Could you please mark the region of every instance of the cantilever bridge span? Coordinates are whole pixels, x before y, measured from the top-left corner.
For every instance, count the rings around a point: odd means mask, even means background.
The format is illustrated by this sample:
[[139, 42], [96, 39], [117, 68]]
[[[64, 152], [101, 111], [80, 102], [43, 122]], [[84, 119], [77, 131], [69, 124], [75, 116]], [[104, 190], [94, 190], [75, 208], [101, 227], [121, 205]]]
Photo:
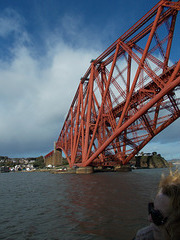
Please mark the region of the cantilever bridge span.
[[[177, 51], [175, 56], [171, 56], [171, 52], [173, 48], [173, 42], [174, 32], [180, 30], [175, 28], [178, 11], [180, 10], [180, 1], [173, 2], [165, 0], [161, 0], [144, 16], [117, 40], [97, 58], [92, 60], [89, 68], [81, 79], [77, 90], [56, 144], [56, 149], [64, 152], [68, 160], [70, 167], [74, 165], [81, 166], [86, 166], [90, 165], [95, 166], [110, 166], [128, 163], [151, 139], [176, 120], [180, 115], [179, 105], [180, 103], [180, 65], [179, 54]], [[47, 156], [54, 154], [51, 151]]]

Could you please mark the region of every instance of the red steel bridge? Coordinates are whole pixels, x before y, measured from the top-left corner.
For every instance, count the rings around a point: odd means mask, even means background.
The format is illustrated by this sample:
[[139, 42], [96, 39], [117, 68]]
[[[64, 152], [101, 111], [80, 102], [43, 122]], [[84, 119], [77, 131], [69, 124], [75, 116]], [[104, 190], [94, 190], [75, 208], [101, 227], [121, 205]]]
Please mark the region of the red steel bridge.
[[[173, 40], [174, 32], [180, 30], [175, 28], [177, 16], [180, 9], [180, 2], [161, 0], [146, 14], [126, 32], [120, 37], [96, 59], [92, 60], [89, 68], [81, 79], [58, 139], [55, 148], [64, 152], [71, 168], [75, 165], [84, 167], [89, 165], [94, 166], [112, 166], [126, 164], [154, 137], [177, 119], [180, 115], [179, 105], [180, 105], [180, 67], [179, 53], [173, 47]], [[171, 60], [171, 54], [172, 48], [176, 53], [176, 59]], [[52, 156], [53, 151], [44, 157]]]

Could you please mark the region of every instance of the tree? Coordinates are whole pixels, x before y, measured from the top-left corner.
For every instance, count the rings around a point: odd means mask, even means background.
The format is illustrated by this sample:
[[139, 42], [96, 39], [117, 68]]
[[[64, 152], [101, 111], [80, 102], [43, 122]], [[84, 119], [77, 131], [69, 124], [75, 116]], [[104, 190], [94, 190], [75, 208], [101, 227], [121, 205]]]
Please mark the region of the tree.
[[43, 156], [41, 156], [37, 158], [33, 164], [34, 168], [44, 168], [45, 166], [44, 160]]

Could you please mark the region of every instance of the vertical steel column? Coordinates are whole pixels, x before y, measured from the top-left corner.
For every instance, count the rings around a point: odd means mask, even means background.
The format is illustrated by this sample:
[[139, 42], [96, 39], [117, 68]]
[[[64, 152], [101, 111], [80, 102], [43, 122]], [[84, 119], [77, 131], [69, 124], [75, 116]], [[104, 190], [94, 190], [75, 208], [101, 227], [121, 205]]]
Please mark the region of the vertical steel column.
[[70, 151], [72, 151], [71, 154], [71, 160], [72, 164], [74, 164], [76, 155], [76, 146], [78, 137], [77, 136], [78, 132], [79, 118], [80, 112], [80, 108], [81, 98], [80, 91], [78, 91], [78, 102], [76, 116], [76, 122], [74, 134], [73, 149]]
[[93, 90], [94, 76], [94, 63], [92, 63], [91, 66], [91, 72], [89, 82], [89, 94], [88, 99], [87, 112], [86, 123], [85, 140], [83, 152], [84, 154], [82, 158], [82, 162], [84, 162], [86, 160], [88, 148], [89, 142], [89, 135], [91, 116], [91, 110], [93, 94]]
[[[131, 63], [132, 57], [131, 59], [131, 54], [128, 54], [128, 59], [127, 74], [127, 78], [126, 93], [126, 99], [129, 93], [130, 86], [131, 72]], [[125, 129], [124, 136], [123, 152], [123, 156], [125, 157], [126, 148], [126, 144], [125, 140], [127, 137], [127, 129]], [[132, 48], [131, 51], [132, 53]], [[128, 116], [127, 117], [128, 119]]]
[[169, 30], [169, 34], [167, 47], [164, 61], [164, 67], [163, 71], [164, 73], [167, 69], [169, 59], [171, 46], [172, 44], [173, 35], [174, 31], [175, 25], [177, 15], [177, 11], [176, 14], [174, 12], [174, 16], [173, 14], [171, 25]]
[[73, 144], [73, 109], [71, 105], [71, 126], [70, 131], [71, 139], [70, 137], [71, 141], [71, 149], [70, 147], [71, 151], [71, 160], [72, 158]]
[[104, 86], [106, 86], [102, 100], [101, 106], [99, 110], [98, 118], [97, 118], [95, 127], [94, 129], [92, 138], [90, 144], [89, 149], [86, 160], [87, 160], [90, 154], [90, 153], [93, 143], [97, 129], [99, 122], [99, 121], [102, 116], [101, 116], [103, 108], [105, 101], [106, 96], [108, 92], [110, 83], [111, 81], [112, 76], [116, 62], [120, 46], [119, 42], [116, 47], [116, 51], [114, 57], [111, 67], [110, 73], [108, 79], [107, 84]]

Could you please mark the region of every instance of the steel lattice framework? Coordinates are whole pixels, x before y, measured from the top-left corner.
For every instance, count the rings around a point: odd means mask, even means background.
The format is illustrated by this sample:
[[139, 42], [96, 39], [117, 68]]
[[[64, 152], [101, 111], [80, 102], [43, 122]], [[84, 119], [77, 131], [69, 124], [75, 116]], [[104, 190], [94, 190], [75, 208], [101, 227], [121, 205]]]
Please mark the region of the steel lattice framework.
[[81, 80], [74, 98], [71, 105], [56, 145], [56, 149], [62, 149], [66, 156], [71, 167], [74, 165], [83, 166], [91, 165], [95, 166], [99, 165], [103, 166], [125, 164], [129, 162], [150, 140], [173, 122], [180, 116], [178, 92], [180, 83], [180, 61], [178, 56], [174, 65], [170, 59], [170, 55], [176, 20], [180, 5], [179, 1], [173, 2], [165, 0], [161, 0], [143, 17], [97, 58], [91, 61], [91, 65]]

